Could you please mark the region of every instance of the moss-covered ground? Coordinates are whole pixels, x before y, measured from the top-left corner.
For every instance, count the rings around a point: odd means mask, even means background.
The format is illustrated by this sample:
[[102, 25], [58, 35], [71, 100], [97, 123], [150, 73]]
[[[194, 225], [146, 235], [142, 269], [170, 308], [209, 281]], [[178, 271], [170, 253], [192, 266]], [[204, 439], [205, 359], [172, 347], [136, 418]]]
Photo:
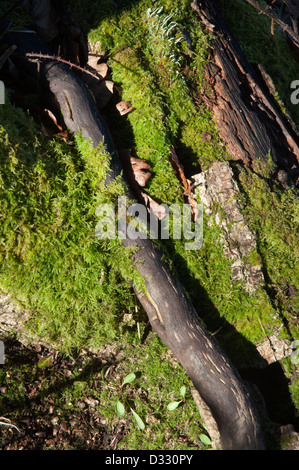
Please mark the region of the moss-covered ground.
[[[95, 235], [96, 209], [102, 202], [114, 202], [124, 189], [118, 181], [108, 191], [103, 183], [109, 160], [104, 148], [94, 150], [81, 138], [45, 138], [31, 117], [12, 105], [8, 97], [5, 106], [0, 106], [0, 288], [9, 293], [32, 314], [27, 326], [33, 334], [51, 343], [63, 353], [75, 357], [80, 350], [92, 347], [98, 350], [109, 343], [124, 351], [121, 374], [137, 373], [137, 379], [122, 392], [147, 425], [142, 433], [132, 420], [130, 431], [120, 445], [129, 449], [205, 448], [197, 436], [205, 432], [190, 394], [191, 383], [153, 332], [147, 333], [147, 320], [127, 280], [136, 277], [128, 254], [117, 240], [98, 240]], [[200, 97], [203, 89], [208, 96], [211, 91], [203, 76], [204, 66], [209, 57], [211, 36], [200, 25], [187, 0], [165, 1], [106, 1], [99, 2], [74, 0], [72, 8], [93, 47], [107, 63], [120, 99], [131, 101], [133, 109], [127, 116], [108, 115], [111, 129], [125, 148], [131, 148], [136, 156], [151, 164], [151, 176], [146, 185], [146, 193], [161, 204], [182, 203], [182, 187], [170, 162], [170, 149], [173, 144], [188, 177], [206, 169], [215, 161], [233, 160], [220, 140], [210, 112]], [[265, 284], [253, 294], [246, 293], [240, 283], [232, 283], [230, 262], [224, 257], [219, 228], [213, 221], [217, 210], [204, 224], [204, 242], [200, 251], [185, 251], [184, 240], [167, 239], [162, 247], [165, 256], [193, 302], [201, 318], [239, 369], [250, 366], [254, 357], [254, 345], [269, 336], [281, 325], [281, 338], [298, 339], [298, 196], [294, 188], [285, 189], [274, 180], [275, 166], [270, 159], [256, 163], [254, 172], [244, 168], [238, 169], [238, 184], [247, 222], [257, 235], [257, 252], [251, 262], [262, 259]], [[289, 102], [289, 83], [298, 77], [298, 67], [279, 31], [272, 37], [269, 21], [240, 0], [226, 3], [224, 14], [250, 61], [263, 64], [277, 87], [279, 101], [298, 125], [298, 109]], [[120, 379], [109, 379], [109, 374], [95, 389], [100, 411], [113, 425], [118, 418], [115, 411]], [[298, 405], [298, 382], [295, 377], [295, 368], [289, 358], [282, 361], [293, 401]], [[186, 400], [176, 410], [168, 412], [167, 402], [178, 399], [181, 385], [187, 386]], [[73, 403], [86, 392], [75, 380], [67, 390]], [[9, 412], [5, 400], [0, 402], [0, 415]], [[0, 381], [5, 382], [5, 368], [1, 367]]]

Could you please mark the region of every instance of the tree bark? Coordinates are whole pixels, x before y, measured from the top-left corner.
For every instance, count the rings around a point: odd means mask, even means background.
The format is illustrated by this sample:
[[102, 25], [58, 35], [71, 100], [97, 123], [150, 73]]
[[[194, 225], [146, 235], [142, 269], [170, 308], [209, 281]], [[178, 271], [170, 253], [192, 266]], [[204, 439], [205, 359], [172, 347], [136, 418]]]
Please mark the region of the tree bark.
[[217, 124], [221, 139], [225, 142], [230, 155], [237, 160], [242, 160], [245, 164], [250, 166], [259, 158], [265, 159], [269, 151], [275, 163], [289, 174], [291, 181], [298, 183], [299, 171], [299, 148], [298, 143], [299, 135], [293, 123], [285, 119], [271, 98], [267, 85], [248, 62], [215, 5], [213, 0], [195, 1], [191, 5], [205, 27], [213, 33], [213, 39], [211, 43], [211, 52], [212, 58], [206, 68], [207, 77], [212, 85], [214, 96], [208, 103]]

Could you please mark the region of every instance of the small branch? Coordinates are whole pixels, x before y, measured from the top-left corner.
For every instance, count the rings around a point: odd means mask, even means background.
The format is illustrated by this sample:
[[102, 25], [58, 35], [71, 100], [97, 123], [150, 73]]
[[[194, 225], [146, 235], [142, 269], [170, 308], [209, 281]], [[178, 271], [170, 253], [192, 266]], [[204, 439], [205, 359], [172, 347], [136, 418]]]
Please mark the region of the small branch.
[[103, 77], [102, 77], [91, 72], [71, 62], [56, 56], [52, 55], [32, 53], [26, 53], [25, 56], [39, 59], [43, 59], [54, 60], [60, 62], [61, 62], [67, 65], [71, 68], [75, 68], [80, 71], [89, 75], [98, 80], [103, 80]]
[[246, 1], [261, 12], [267, 16], [283, 28], [284, 31], [288, 33], [291, 38], [299, 45], [299, 36], [293, 31], [291, 27], [286, 24], [281, 20], [279, 18], [274, 12], [268, 10], [268, 7], [265, 8], [260, 5], [258, 1], [254, 0], [244, 0]]
[[9, 57], [16, 49], [16, 46], [12, 46], [10, 47], [4, 51], [4, 52], [0, 57], [0, 69], [2, 68], [5, 62]]

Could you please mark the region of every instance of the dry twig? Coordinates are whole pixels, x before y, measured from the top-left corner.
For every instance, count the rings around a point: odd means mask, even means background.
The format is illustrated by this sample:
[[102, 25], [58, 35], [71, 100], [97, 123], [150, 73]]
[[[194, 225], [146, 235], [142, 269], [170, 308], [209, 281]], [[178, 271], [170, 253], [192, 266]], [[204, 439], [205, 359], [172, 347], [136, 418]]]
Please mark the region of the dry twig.
[[33, 53], [26, 53], [25, 55], [26, 57], [30, 57], [38, 59], [43, 59], [54, 60], [60, 62], [61, 62], [67, 65], [71, 68], [75, 68], [80, 71], [89, 75], [98, 80], [104, 79], [100, 76], [95, 74], [84, 68], [69, 61], [53, 55]]
[[288, 25], [283, 22], [277, 15], [277, 14], [270, 10], [266, 7], [261, 6], [259, 2], [255, 0], [246, 0], [247, 2], [257, 9], [262, 13], [269, 17], [272, 20], [282, 27], [283, 31], [285, 31], [292, 39], [299, 47], [299, 37], [297, 33]]

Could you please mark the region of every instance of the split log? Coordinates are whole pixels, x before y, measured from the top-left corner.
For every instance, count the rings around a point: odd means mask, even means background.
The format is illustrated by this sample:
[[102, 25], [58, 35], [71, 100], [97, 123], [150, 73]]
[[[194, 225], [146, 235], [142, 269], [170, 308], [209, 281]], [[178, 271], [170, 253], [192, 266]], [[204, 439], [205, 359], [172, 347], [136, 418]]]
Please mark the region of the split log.
[[[127, 225], [127, 237], [122, 240], [125, 247], [138, 247], [133, 256], [136, 268], [145, 280], [146, 292], [138, 292], [135, 287], [136, 294], [148, 315], [150, 323], [161, 339], [171, 350], [186, 371], [203, 400], [210, 409], [219, 430], [222, 449], [243, 450], [265, 449], [264, 439], [256, 409], [254, 404], [236, 369], [217, 343], [209, 334], [200, 321], [198, 315], [178, 281], [172, 274], [167, 264], [162, 261], [162, 255], [151, 239], [135, 239], [135, 234]], [[112, 159], [107, 184], [123, 172], [111, 137], [105, 121], [99, 112], [87, 89], [75, 73], [59, 62], [48, 59], [40, 62], [38, 73], [40, 82], [47, 84], [60, 107], [66, 126], [75, 134], [80, 130], [84, 137], [90, 140], [95, 148], [104, 140]], [[40, 52], [44, 49], [35, 38], [28, 51], [24, 51], [24, 41], [18, 40], [19, 52]], [[34, 66], [30, 63], [27, 70]], [[13, 44], [18, 38], [13, 38]], [[9, 42], [8, 35], [5, 42]], [[37, 74], [36, 69], [33, 74]]]
[[208, 103], [217, 124], [220, 136], [232, 157], [243, 162], [249, 166], [259, 158], [265, 159], [269, 151], [277, 166], [286, 171], [293, 182], [298, 182], [299, 174], [299, 135], [294, 125], [283, 118], [279, 110], [272, 100], [266, 84], [248, 62], [235, 39], [229, 30], [222, 16], [212, 0], [195, 1], [191, 5], [202, 22], [203, 26], [209, 29], [213, 34], [211, 45], [211, 59], [206, 68], [207, 76], [213, 88], [214, 96]]

